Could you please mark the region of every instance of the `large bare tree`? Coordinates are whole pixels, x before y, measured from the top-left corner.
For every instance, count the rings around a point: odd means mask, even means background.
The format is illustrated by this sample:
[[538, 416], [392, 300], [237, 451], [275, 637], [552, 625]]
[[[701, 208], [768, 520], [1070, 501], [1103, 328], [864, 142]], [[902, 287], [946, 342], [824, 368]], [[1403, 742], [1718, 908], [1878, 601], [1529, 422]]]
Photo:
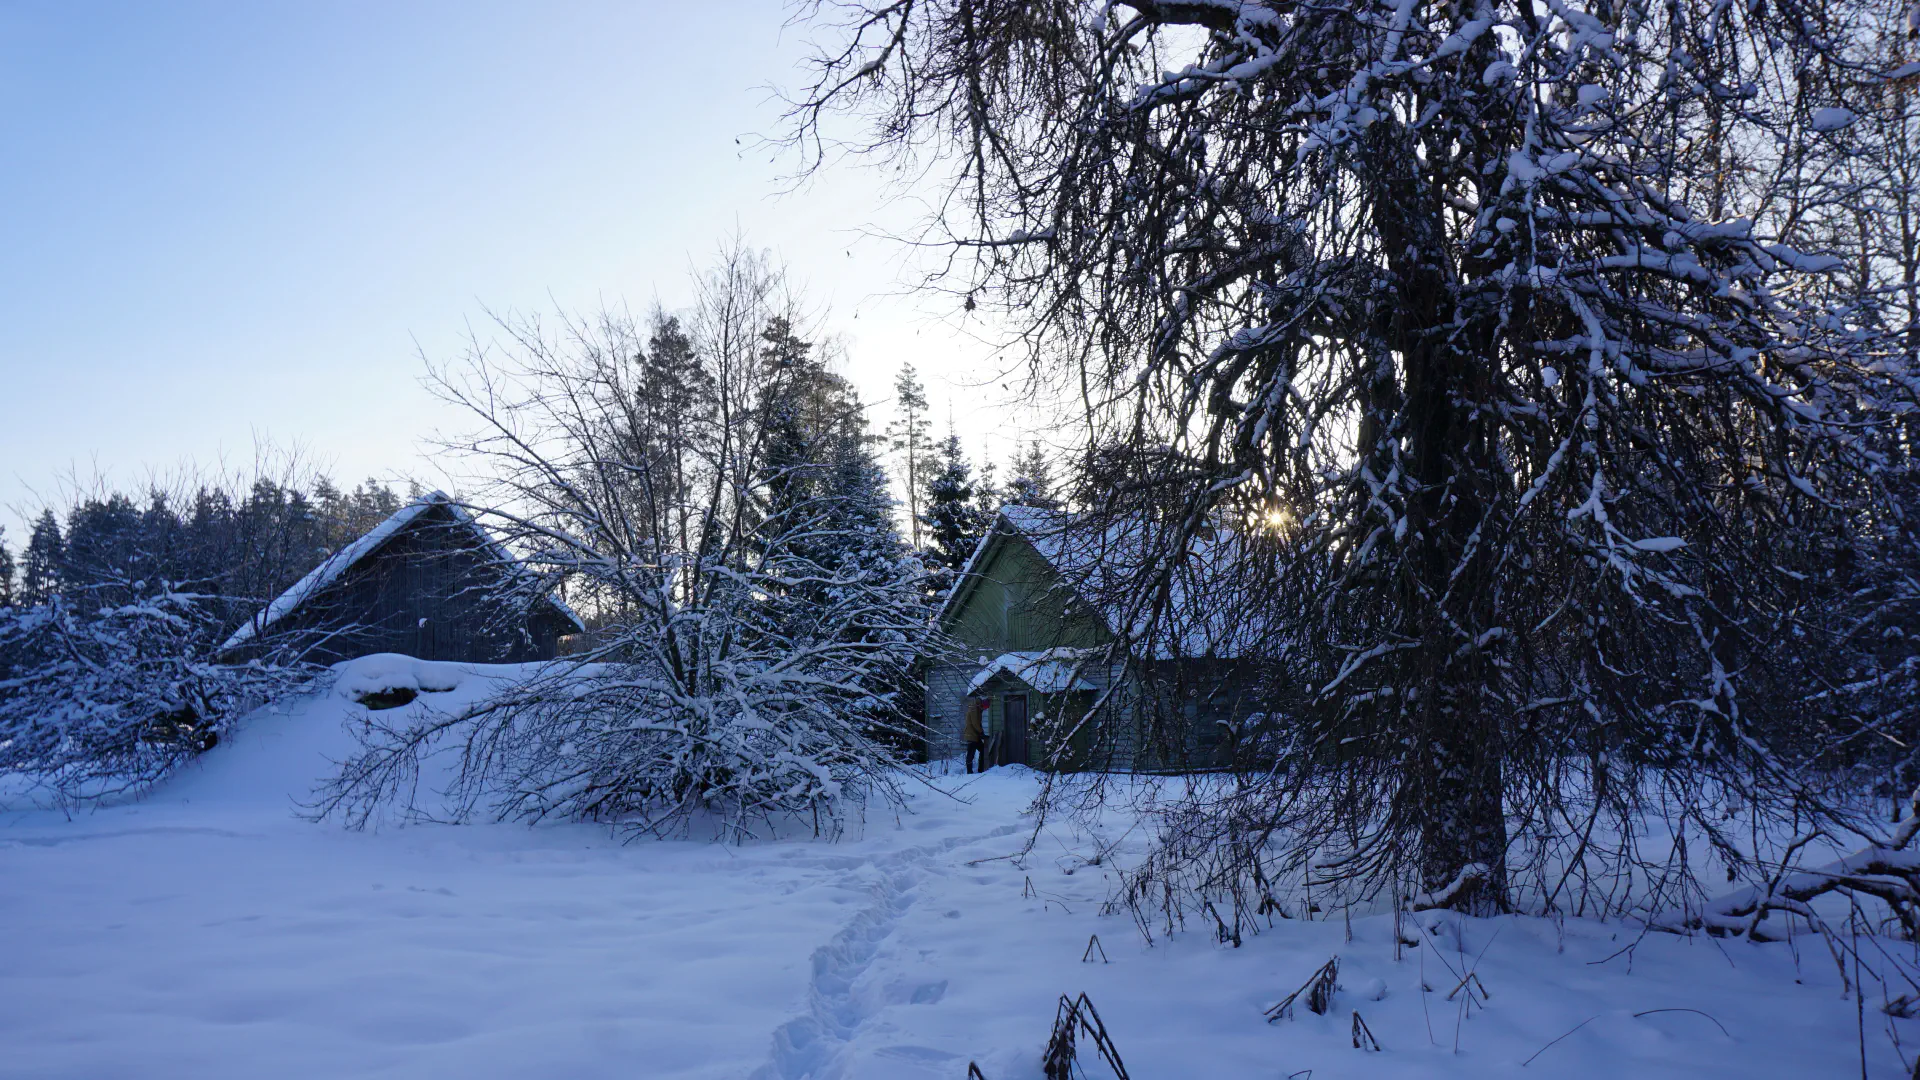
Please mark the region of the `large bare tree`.
[[1429, 892], [1428, 900], [1485, 911], [1515, 901], [1509, 866], [1537, 849], [1534, 903], [1565, 903], [1567, 875], [1619, 836], [1651, 786], [1736, 867], [1755, 855], [1707, 806], [1709, 785], [1733, 784], [1758, 815], [1868, 831], [1824, 794], [1861, 732], [1847, 706], [1795, 711], [1808, 691], [1843, 678], [1818, 649], [1862, 519], [1898, 513], [1883, 497], [1890, 444], [1911, 448], [1914, 367], [1821, 228], [1859, 203], [1868, 146], [1855, 123], [1892, 102], [1880, 21], [1857, 5], [1705, 0], [1113, 0], [849, 0], [808, 9], [825, 42], [788, 134], [811, 168], [843, 151], [889, 154], [948, 184], [927, 238], [955, 254], [935, 280], [1006, 315], [1039, 362], [1078, 376], [1094, 439], [1145, 461], [1092, 510], [1157, 517], [1159, 552], [1132, 592], [1145, 637], [1188, 540], [1211, 522], [1271, 529], [1267, 611], [1297, 628], [1268, 670], [1290, 682], [1286, 771], [1225, 789], [1200, 817], [1255, 881], [1276, 838], [1313, 875]]

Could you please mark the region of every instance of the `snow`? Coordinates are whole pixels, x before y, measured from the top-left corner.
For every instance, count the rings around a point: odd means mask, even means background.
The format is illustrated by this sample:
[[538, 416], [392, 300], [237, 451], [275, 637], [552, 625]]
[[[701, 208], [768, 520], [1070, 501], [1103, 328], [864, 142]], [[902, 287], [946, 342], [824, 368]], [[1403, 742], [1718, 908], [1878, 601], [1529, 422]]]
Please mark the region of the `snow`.
[[[68, 1078], [551, 1077], [956, 1079], [973, 1060], [990, 1080], [1035, 1080], [1059, 995], [1088, 993], [1135, 1078], [1477, 1078], [1507, 1076], [1679, 1078], [1858, 1076], [1857, 1016], [1820, 944], [1722, 942], [1579, 919], [1465, 918], [1439, 910], [1405, 918], [1405, 933], [1422, 943], [1395, 956], [1392, 915], [1276, 919], [1238, 950], [1218, 943], [1203, 916], [1147, 945], [1127, 913], [1101, 915], [1121, 865], [1140, 854], [1148, 832], [1120, 809], [1087, 827], [1052, 819], [1024, 858], [1037, 776], [1021, 768], [931, 778], [900, 817], [880, 817], [840, 844], [800, 837], [733, 846], [690, 840], [621, 844], [597, 826], [397, 825], [357, 833], [291, 813], [350, 742], [346, 728], [378, 716], [351, 701], [352, 688], [410, 678], [423, 692], [407, 709], [458, 707], [517, 669], [416, 663], [389, 655], [342, 664], [333, 685], [263, 712], [144, 802], [66, 817], [46, 810], [0, 812], [0, 1078]], [[1335, 954], [1341, 959], [1332, 1010], [1268, 1024], [1262, 1015]], [[1868, 1008], [1866, 1048], [1872, 1076], [1902, 1075], [1878, 1013]], [[1357, 1010], [1385, 1049], [1376, 1055], [1351, 1048], [1351, 1014]], [[1470, 970], [1488, 996], [1447, 995]], [[1095, 838], [1114, 847], [1099, 866], [1083, 858]], [[1111, 962], [1081, 962], [1093, 934]]]
[[[485, 546], [503, 563], [518, 566], [518, 562], [503, 548], [462, 508], [443, 492], [433, 491], [410, 502], [356, 540], [336, 551], [275, 599], [257, 616], [236, 629], [220, 648], [222, 652], [236, 648], [322, 592], [350, 568], [377, 550], [432, 507], [443, 506], [450, 510], [461, 525], [474, 531]], [[585, 623], [556, 597], [548, 596], [549, 601], [582, 631]]]
[[[996, 525], [983, 540], [961, 573], [970, 574], [1003, 527], [1024, 539], [1101, 618], [1115, 635], [1130, 626], [1136, 639], [1144, 636], [1145, 628], [1132, 623], [1127, 598], [1135, 594], [1138, 575], [1153, 570], [1148, 561], [1160, 556], [1151, 524], [1141, 517], [1123, 514], [1105, 522], [1070, 512], [1011, 505], [1002, 507]], [[1152, 639], [1154, 657], [1182, 656], [1235, 658], [1279, 635], [1275, 628], [1247, 614], [1253, 605], [1235, 602], [1243, 587], [1233, 569], [1241, 541], [1222, 530], [1211, 536], [1195, 536], [1170, 582], [1168, 608]], [[957, 586], [945, 603], [950, 606], [961, 591]]]
[[1096, 686], [1084, 678], [1075, 678], [1084, 660], [1099, 651], [1070, 648], [1056, 648], [1047, 650], [1010, 652], [995, 658], [972, 679], [964, 694], [972, 695], [982, 688], [995, 676], [1004, 672], [1042, 693], [1058, 693], [1073, 690], [1098, 690]]
[[368, 656], [337, 666], [334, 693], [355, 702], [363, 695], [383, 690], [406, 689], [418, 692], [449, 692], [459, 689], [471, 679], [475, 666], [455, 663], [424, 661], [400, 654], [383, 653]]
[[1811, 120], [1811, 125], [1816, 132], [1831, 132], [1841, 130], [1853, 124], [1857, 117], [1851, 110], [1841, 107], [1824, 107], [1814, 111]]

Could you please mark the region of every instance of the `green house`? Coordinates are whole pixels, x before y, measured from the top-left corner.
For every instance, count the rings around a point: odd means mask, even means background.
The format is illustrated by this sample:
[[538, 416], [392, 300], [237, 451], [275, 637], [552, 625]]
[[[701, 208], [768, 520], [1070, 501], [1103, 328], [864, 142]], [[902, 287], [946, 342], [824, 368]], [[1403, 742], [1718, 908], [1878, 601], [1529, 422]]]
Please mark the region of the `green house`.
[[[968, 702], [981, 702], [990, 763], [1122, 771], [1206, 768], [1216, 766], [1236, 724], [1257, 710], [1236, 649], [1241, 633], [1205, 587], [1187, 589], [1195, 609], [1214, 613], [1179, 619], [1178, 648], [1141, 656], [1122, 647], [1115, 627], [1123, 609], [1110, 596], [1126, 582], [1145, 546], [1127, 523], [1095, 525], [1077, 514], [1026, 507], [1006, 506], [959, 576], [937, 619], [947, 649], [927, 668], [925, 693], [930, 759], [952, 758], [963, 751], [961, 735]], [[1201, 579], [1225, 547], [1214, 543], [1193, 562]]]

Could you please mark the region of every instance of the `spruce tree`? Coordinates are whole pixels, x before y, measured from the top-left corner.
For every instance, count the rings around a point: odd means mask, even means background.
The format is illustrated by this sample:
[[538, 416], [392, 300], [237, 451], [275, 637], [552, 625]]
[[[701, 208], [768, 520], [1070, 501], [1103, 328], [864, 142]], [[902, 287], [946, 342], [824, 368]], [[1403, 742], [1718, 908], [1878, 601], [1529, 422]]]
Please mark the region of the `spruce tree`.
[[35, 522], [22, 558], [21, 573], [21, 603], [30, 606], [47, 603], [59, 590], [65, 561], [65, 542], [59, 523], [51, 510], [45, 510]]
[[933, 585], [936, 592], [943, 593], [951, 587], [953, 576], [967, 561], [993, 519], [978, 507], [978, 495], [971, 464], [966, 460], [958, 433], [952, 433], [936, 445], [932, 470], [929, 474], [925, 493], [926, 509], [922, 519], [927, 543], [923, 556], [933, 571]]
[[1059, 510], [1063, 503], [1056, 495], [1051, 462], [1037, 441], [1028, 444], [1026, 449], [1017, 455], [1011, 464], [1013, 474], [1006, 484], [1003, 501], [1008, 505], [1027, 506], [1049, 510]]
[[16, 600], [14, 580], [15, 568], [14, 558], [6, 546], [4, 534], [5, 528], [0, 526], [0, 608], [12, 607]]

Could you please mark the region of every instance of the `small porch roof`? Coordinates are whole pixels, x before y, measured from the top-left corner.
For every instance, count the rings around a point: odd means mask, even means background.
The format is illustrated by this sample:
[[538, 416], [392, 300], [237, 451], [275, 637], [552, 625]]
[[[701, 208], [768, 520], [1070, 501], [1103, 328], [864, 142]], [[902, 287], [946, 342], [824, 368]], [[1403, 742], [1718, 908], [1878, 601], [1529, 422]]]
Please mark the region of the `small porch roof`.
[[1066, 648], [1056, 648], [1042, 651], [1019, 651], [1002, 654], [987, 664], [969, 683], [965, 693], [971, 695], [976, 693], [996, 676], [1005, 674], [1042, 693], [1057, 693], [1077, 690], [1094, 691], [1099, 688], [1077, 672], [1090, 650]]

